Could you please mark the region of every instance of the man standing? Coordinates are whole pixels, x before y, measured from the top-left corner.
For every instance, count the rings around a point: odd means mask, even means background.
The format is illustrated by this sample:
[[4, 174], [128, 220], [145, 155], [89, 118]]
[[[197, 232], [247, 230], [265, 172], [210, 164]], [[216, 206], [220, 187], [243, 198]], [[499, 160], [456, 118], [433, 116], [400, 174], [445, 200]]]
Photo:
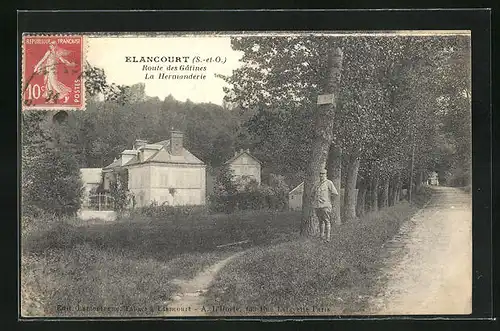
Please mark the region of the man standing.
[[[327, 172], [325, 168], [320, 171], [320, 184], [313, 189], [314, 194], [313, 207], [315, 211], [317, 217], [319, 221], [320, 229], [320, 236], [328, 242], [330, 241], [331, 226], [332, 210], [332, 195], [339, 195], [332, 181], [327, 179]], [[325, 228], [326, 230], [326, 237], [325, 234]]]

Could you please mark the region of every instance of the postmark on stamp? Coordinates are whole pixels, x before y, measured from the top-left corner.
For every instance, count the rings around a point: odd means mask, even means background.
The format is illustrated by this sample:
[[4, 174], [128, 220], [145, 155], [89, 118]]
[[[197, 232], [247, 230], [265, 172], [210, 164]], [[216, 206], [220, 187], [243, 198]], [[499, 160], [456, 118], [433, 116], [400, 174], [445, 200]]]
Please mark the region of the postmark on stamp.
[[84, 54], [84, 37], [77, 35], [55, 35], [51, 36], [31, 35], [24, 35], [22, 47], [23, 56], [22, 75], [23, 80], [21, 93], [22, 99], [22, 109], [43, 109], [47, 110], [62, 109], [82, 110], [85, 105], [85, 96], [83, 76]]

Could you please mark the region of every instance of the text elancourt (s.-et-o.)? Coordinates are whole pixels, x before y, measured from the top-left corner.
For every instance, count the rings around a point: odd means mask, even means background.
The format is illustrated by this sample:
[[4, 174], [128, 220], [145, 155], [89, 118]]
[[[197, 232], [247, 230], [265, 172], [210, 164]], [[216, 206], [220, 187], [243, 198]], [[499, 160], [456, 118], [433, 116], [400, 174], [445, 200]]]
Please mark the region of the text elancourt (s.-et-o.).
[[180, 80], [205, 80], [207, 76], [207, 65], [214, 64], [224, 64], [228, 60], [222, 56], [202, 56], [198, 55], [190, 56], [168, 56], [125, 56], [125, 63], [136, 63], [141, 65], [140, 70], [145, 73], [144, 80], [160, 79], [163, 80], [169, 79]]

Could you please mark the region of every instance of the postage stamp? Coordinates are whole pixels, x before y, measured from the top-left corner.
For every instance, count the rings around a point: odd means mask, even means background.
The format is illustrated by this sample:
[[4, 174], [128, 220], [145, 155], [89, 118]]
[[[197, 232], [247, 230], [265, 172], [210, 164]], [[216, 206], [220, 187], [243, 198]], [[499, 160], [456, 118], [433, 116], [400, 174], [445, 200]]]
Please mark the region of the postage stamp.
[[62, 109], [69, 109], [80, 110], [84, 108], [85, 102], [85, 92], [82, 72], [84, 67], [84, 36], [74, 35], [24, 35], [22, 47], [23, 60], [22, 73], [22, 109], [43, 109], [47, 110]]
[[[269, 32], [162, 34], [83, 34], [79, 36], [25, 36], [23, 42], [23, 109], [78, 109], [45, 126], [39, 124], [50, 112], [21, 112], [23, 131], [33, 133], [22, 137], [22, 196], [21, 309], [22, 317], [128, 317], [299, 316], [470, 314], [472, 309], [471, 108], [471, 31], [447, 31], [339, 32], [335, 33]], [[42, 137], [57, 137], [40, 149]]]

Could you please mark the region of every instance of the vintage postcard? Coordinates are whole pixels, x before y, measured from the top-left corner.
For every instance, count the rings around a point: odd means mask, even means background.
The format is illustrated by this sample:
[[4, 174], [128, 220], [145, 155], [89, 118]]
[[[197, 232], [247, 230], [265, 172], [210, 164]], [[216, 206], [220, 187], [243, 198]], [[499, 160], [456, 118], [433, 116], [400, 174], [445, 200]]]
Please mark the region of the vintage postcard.
[[127, 33], [27, 34], [22, 37], [21, 100], [22, 158], [21, 191], [21, 317], [72, 317], [254, 317], [258, 316], [305, 317], [431, 315], [468, 315], [472, 313], [471, 100], [471, 31], [428, 31], [308, 32]]

